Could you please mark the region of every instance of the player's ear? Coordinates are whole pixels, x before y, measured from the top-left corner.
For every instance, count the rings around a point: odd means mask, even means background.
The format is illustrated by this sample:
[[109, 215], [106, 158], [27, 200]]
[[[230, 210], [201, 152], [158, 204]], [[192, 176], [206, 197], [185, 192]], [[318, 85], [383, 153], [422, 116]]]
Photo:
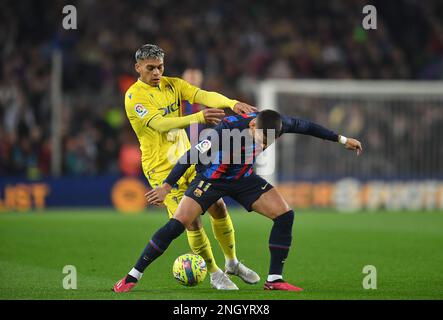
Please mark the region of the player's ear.
[[140, 65], [137, 61], [137, 63], [135, 63], [134, 68], [137, 73], [140, 73]]

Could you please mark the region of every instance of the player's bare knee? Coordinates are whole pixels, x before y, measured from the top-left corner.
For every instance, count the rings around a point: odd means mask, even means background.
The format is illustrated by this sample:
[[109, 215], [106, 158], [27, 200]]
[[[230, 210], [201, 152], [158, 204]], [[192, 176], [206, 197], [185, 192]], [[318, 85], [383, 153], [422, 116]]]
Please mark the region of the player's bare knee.
[[259, 197], [259, 199], [252, 204], [252, 209], [257, 212], [271, 219], [274, 219], [283, 214], [291, 210], [290, 206], [280, 194], [273, 188]]
[[201, 220], [199, 216], [198, 218], [191, 222], [187, 225], [186, 224], [186, 229], [189, 231], [195, 231], [200, 230], [203, 226], [201, 222]]
[[269, 199], [264, 199], [265, 201], [269, 201], [269, 210], [274, 219], [275, 218], [279, 216], [282, 215], [291, 210], [291, 208], [287, 202], [281, 195], [277, 190], [273, 189], [269, 194]]
[[280, 207], [277, 212], [277, 216], [279, 216], [286, 213], [287, 212], [291, 210], [292, 210], [292, 209], [287, 202], [283, 199], [282, 204], [281, 202]]
[[278, 213], [276, 213], [272, 219], [274, 219], [289, 212], [289, 211], [293, 211], [292, 210], [289, 206], [284, 209], [278, 211]]
[[226, 217], [228, 213], [227, 214], [227, 209], [226, 205], [222, 199], [218, 199], [208, 210], [212, 218], [217, 219], [221, 219]]
[[199, 204], [192, 199], [188, 197], [184, 196], [177, 209], [174, 214], [173, 218], [179, 220], [189, 231], [188, 227], [193, 228], [192, 223], [196, 220], [198, 220], [199, 216], [202, 212]]
[[278, 213], [278, 211], [272, 211], [265, 214], [265, 216], [266, 216], [272, 220], [283, 214], [284, 213]]
[[188, 228], [192, 228], [191, 223], [192, 225], [193, 221], [188, 215], [182, 214], [180, 212], [176, 212], [172, 218], [177, 220], [183, 224], [187, 230], [191, 230]]

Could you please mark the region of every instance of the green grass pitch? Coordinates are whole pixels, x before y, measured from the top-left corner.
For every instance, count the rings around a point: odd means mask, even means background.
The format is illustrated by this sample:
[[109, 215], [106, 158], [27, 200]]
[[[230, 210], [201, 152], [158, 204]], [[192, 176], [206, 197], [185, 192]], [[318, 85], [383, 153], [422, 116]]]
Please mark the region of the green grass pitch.
[[[166, 221], [166, 213], [151, 210], [143, 214], [130, 216], [119, 214], [111, 210], [84, 210], [52, 210], [42, 213], [0, 213], [0, 299], [199, 299], [443, 299], [443, 213], [431, 212], [398, 212], [345, 214], [309, 211], [296, 213], [293, 246], [285, 266], [285, 277], [288, 281], [304, 288], [302, 293], [263, 291], [263, 281], [256, 285], [247, 285], [237, 278], [232, 278], [241, 290], [233, 292], [216, 291], [210, 287], [208, 276], [202, 285], [191, 288], [182, 287], [172, 278], [172, 263], [177, 256], [189, 251], [185, 234], [173, 243], [167, 252], [148, 269], [139, 285], [130, 294], [114, 294], [110, 289], [133, 265], [152, 233]], [[269, 257], [267, 241], [272, 221], [253, 213], [232, 209], [231, 214], [236, 230], [238, 258], [257, 271], [264, 280], [267, 273]], [[365, 290], [362, 285], [364, 275], [361, 271], [365, 265], [374, 265], [377, 269], [377, 290]], [[61, 271], [65, 265], [74, 265], [77, 270], [77, 290], [63, 290], [62, 282], [65, 275]], [[222, 267], [224, 260], [221, 251], [212, 234], [208, 216], [203, 218], [218, 264]]]

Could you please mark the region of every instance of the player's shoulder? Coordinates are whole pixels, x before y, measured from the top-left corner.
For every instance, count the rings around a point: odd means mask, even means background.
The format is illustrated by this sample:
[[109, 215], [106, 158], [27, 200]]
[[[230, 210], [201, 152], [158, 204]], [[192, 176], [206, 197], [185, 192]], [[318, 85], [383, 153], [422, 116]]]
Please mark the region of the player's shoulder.
[[128, 88], [125, 93], [125, 105], [128, 106], [132, 106], [137, 103], [143, 103], [141, 102], [147, 103], [146, 99], [147, 95], [140, 83], [137, 81]]
[[125, 99], [127, 99], [131, 100], [133, 98], [134, 94], [138, 94], [140, 90], [140, 88], [138, 84], [138, 81], [136, 81], [126, 90], [125, 95]]
[[143, 82], [139, 79], [133, 83], [127, 90], [126, 92], [128, 93], [133, 92], [140, 93], [146, 91], [149, 87], [148, 85]]
[[178, 77], [175, 77], [163, 76], [161, 82], [165, 85], [170, 85], [174, 87], [180, 87], [184, 81], [184, 80]]

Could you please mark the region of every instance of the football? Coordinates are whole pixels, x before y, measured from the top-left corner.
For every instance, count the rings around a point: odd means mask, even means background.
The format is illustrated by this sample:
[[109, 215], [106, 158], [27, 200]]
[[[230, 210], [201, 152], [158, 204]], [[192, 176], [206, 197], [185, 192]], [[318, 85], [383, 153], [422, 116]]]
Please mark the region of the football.
[[173, 265], [173, 275], [176, 280], [181, 284], [185, 286], [195, 286], [204, 281], [207, 273], [207, 267], [205, 262], [203, 258], [199, 255], [191, 253], [180, 255], [176, 260]]

